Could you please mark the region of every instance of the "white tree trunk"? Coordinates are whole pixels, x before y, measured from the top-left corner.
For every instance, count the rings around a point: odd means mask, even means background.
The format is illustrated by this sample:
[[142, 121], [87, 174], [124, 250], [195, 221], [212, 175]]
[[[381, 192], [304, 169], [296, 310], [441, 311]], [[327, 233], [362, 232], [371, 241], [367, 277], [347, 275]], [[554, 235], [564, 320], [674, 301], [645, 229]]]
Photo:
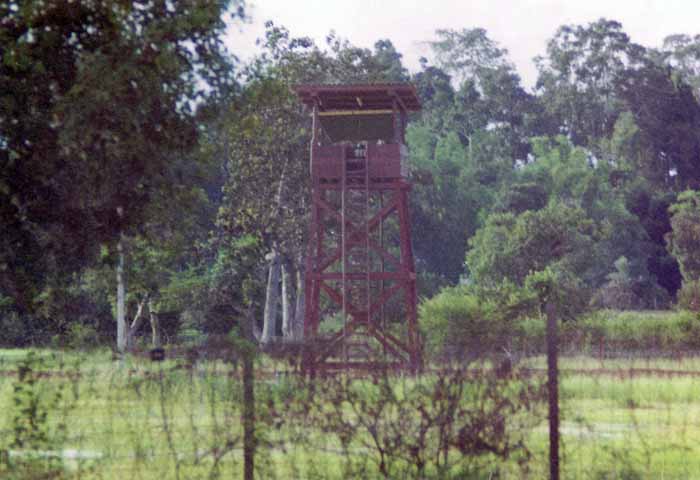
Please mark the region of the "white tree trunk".
[[[295, 339], [303, 339], [303, 333], [305, 313], [305, 301], [304, 274], [302, 268], [297, 268], [296, 277], [296, 300], [294, 317], [293, 334]], [[299, 266], [303, 265], [303, 258], [300, 258]]]
[[281, 262], [281, 269], [282, 284], [281, 291], [282, 315], [282, 332], [285, 339], [293, 338], [294, 310], [293, 312], [291, 302], [293, 294], [293, 286], [291, 280], [291, 275], [289, 265], [285, 262]]
[[150, 323], [152, 334], [152, 348], [158, 348], [161, 346], [161, 342], [160, 327], [159, 323], [158, 314], [155, 312], [152, 298], [148, 298], [148, 306]]
[[145, 307], [149, 301], [149, 296], [150, 295], [146, 294], [143, 299], [139, 302], [135, 316], [129, 328], [127, 335], [126, 344], [126, 348], [129, 350], [133, 349], [135, 336], [142, 323], [143, 317], [143, 311]]
[[265, 303], [264, 309], [263, 330], [261, 338], [262, 343], [269, 343], [275, 335], [277, 320], [277, 305], [279, 297], [279, 278], [280, 268], [279, 255], [274, 249], [268, 257], [270, 261]]
[[118, 260], [116, 272], [117, 288], [117, 349], [119, 353], [124, 353], [126, 349], [126, 331], [125, 308], [125, 293], [124, 270], [124, 255], [123, 236], [121, 233], [117, 244]]

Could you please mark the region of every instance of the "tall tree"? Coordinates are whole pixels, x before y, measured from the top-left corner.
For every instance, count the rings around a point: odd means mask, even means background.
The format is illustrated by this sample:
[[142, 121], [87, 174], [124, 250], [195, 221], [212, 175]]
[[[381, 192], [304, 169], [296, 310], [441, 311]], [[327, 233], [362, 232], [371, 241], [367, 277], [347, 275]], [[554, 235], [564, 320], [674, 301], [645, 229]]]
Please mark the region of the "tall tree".
[[183, 177], [182, 164], [172, 161], [173, 155], [193, 150], [197, 142], [195, 104], [231, 85], [233, 81], [220, 37], [225, 25], [222, 17], [231, 2], [66, 2], [54, 0], [43, 2], [9, 1], [0, 5], [0, 47], [4, 53], [0, 71], [0, 191], [3, 219], [10, 242], [3, 242], [0, 252], [0, 288], [15, 299], [17, 305], [29, 308], [46, 278], [77, 270], [94, 260], [102, 243], [117, 243], [121, 232], [129, 233], [147, 220], [150, 204], [163, 198], [158, 192], [177, 188]]
[[442, 29], [436, 31], [437, 40], [429, 42], [440, 67], [455, 78], [459, 84], [471, 78], [480, 79], [482, 72], [486, 72], [505, 68], [510, 70], [513, 66], [507, 57], [508, 52], [488, 37], [486, 30], [479, 28], [467, 29], [459, 30]]
[[700, 35], [675, 34], [665, 37], [659, 53], [663, 62], [671, 67], [676, 71], [680, 73], [683, 79], [692, 86], [696, 98], [700, 97]]
[[547, 55], [536, 59], [539, 74], [537, 86], [547, 113], [552, 116], [558, 130], [549, 133], [566, 133], [576, 145], [595, 147], [597, 140], [609, 136], [621, 109], [615, 86], [620, 74], [627, 69], [637, 65], [645, 56], [645, 49], [631, 41], [619, 22], [602, 18], [587, 25], [567, 25], [560, 27], [547, 45]]
[[646, 150], [644, 156], [639, 158], [647, 164], [640, 165], [644, 171], [653, 172], [649, 180], [666, 189], [700, 188], [700, 142], [696, 133], [700, 125], [700, 104], [693, 94], [692, 87], [667, 67], [648, 62], [643, 68], [628, 69], [618, 83], [619, 94], [625, 100], [626, 106], [634, 117], [634, 124], [639, 130], [639, 138]]
[[679, 263], [684, 282], [698, 282], [700, 278], [700, 192], [689, 190], [681, 193], [678, 197], [678, 201], [671, 206], [670, 211], [672, 215], [671, 221], [672, 227], [672, 232], [668, 234], [667, 239], [669, 250]]
[[[406, 77], [406, 70], [401, 64], [401, 56], [388, 40], [377, 41], [374, 50], [358, 48], [333, 34], [329, 35], [326, 50], [321, 49], [308, 39], [292, 37], [287, 29], [268, 22], [265, 37], [261, 42], [264, 51], [244, 69], [245, 84], [232, 109], [225, 113], [230, 152], [228, 158], [229, 176], [224, 189], [225, 195], [219, 221], [222, 230], [234, 236], [248, 234], [258, 238], [266, 251], [261, 261], [267, 265], [266, 288], [261, 336], [263, 342], [268, 342], [281, 333], [287, 336], [299, 335], [303, 312], [303, 273], [309, 174], [308, 158], [310, 122], [290, 87], [300, 83], [336, 83], [400, 81]], [[282, 316], [282, 329], [277, 319], [280, 311]]]

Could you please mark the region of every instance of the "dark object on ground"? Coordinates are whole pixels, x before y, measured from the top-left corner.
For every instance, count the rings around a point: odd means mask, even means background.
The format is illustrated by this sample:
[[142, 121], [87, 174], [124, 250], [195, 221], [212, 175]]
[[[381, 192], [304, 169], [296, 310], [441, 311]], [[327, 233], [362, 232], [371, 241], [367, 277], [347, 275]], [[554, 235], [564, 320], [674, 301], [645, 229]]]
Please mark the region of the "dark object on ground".
[[149, 353], [151, 361], [156, 362], [164, 361], [165, 359], [165, 351], [163, 348], [159, 347], [151, 349]]

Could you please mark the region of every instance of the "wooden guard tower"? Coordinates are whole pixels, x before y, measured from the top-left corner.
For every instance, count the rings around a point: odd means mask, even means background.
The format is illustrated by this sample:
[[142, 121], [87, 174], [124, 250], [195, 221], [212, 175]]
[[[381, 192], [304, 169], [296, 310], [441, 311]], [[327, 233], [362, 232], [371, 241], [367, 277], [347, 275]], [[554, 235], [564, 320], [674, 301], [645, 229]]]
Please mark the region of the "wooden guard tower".
[[370, 84], [366, 85], [302, 85], [294, 88], [300, 99], [311, 111], [313, 116], [311, 150], [312, 197], [305, 288], [306, 314], [304, 324], [304, 337], [312, 347], [305, 351], [302, 368], [307, 372], [349, 368], [398, 368], [416, 371], [422, 367], [416, 316], [416, 277], [410, 237], [410, 223], [408, 205], [407, 153], [404, 137], [408, 112], [419, 110], [420, 106], [414, 86], [408, 84]]

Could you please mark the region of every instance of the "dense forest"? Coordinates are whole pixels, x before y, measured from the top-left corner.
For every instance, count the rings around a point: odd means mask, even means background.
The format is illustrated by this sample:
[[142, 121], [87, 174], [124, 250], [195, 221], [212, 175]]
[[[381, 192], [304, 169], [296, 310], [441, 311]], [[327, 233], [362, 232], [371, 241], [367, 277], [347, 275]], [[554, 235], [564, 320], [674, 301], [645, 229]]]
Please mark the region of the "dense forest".
[[413, 82], [424, 108], [410, 118], [406, 139], [411, 155], [413, 240], [423, 313], [471, 295], [484, 303], [475, 307], [487, 317], [489, 299], [513, 297], [546, 274], [555, 279], [573, 318], [584, 309], [639, 310], [697, 306], [700, 289], [700, 36], [671, 35], [659, 46], [636, 45], [618, 21], [602, 19], [589, 24], [560, 26], [535, 61], [540, 75], [533, 89], [525, 88], [507, 52], [482, 29], [437, 30], [418, 72], [408, 72], [390, 39], [378, 39], [372, 48], [359, 48], [331, 32], [323, 46], [268, 21], [258, 55], [244, 63], [222, 45], [227, 22], [245, 19], [246, 10], [235, 2], [68, 1], [50, 0], [42, 2], [9, 1], [0, 5], [0, 341], [5, 346], [36, 344], [114, 344], [118, 317], [126, 316], [121, 339], [130, 347], [151, 323], [155, 342], [229, 331], [240, 317], [254, 315], [257, 336], [263, 343], [277, 337], [300, 338], [304, 312], [303, 285], [309, 183], [310, 120], [290, 88], [299, 83]]

